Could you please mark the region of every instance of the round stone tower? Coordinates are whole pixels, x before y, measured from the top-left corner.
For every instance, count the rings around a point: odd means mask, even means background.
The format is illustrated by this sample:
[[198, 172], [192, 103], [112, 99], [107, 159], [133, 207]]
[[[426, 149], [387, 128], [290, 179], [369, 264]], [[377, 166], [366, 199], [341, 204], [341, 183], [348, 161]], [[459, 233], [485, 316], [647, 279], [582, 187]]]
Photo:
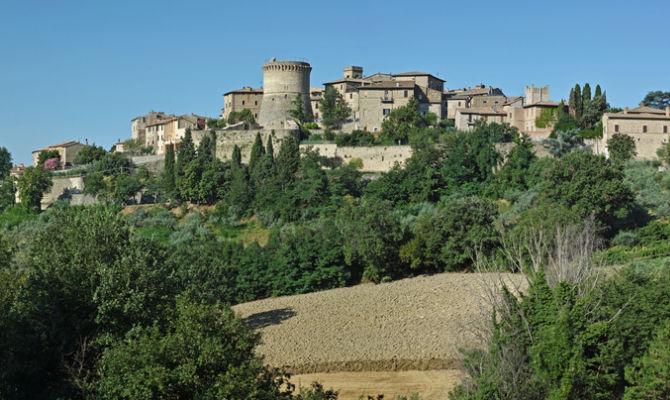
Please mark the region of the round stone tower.
[[262, 66], [264, 86], [260, 112], [257, 123], [265, 128], [272, 128], [287, 129], [297, 127], [289, 112], [294, 108], [293, 103], [299, 93], [302, 97], [303, 110], [307, 120], [311, 120], [313, 115], [310, 100], [310, 78], [311, 66], [308, 62], [288, 61], [277, 61], [273, 58]]

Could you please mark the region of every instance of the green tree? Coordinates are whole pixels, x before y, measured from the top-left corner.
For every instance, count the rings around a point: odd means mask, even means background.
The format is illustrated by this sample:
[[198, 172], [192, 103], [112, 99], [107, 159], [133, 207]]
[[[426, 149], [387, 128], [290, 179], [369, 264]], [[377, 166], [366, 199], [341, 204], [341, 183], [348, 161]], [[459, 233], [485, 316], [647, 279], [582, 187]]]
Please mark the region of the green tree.
[[602, 95], [602, 92], [601, 88], [599, 84], [597, 84], [594, 95], [594, 97], [598, 97]]
[[60, 153], [56, 150], [46, 150], [41, 152], [40, 152], [38, 156], [38, 165], [43, 165], [46, 160], [50, 159], [55, 158], [60, 160]]
[[15, 204], [15, 193], [14, 180], [9, 177], [5, 177], [3, 181], [0, 184], [0, 212], [1, 212]]
[[637, 155], [635, 141], [631, 136], [620, 133], [614, 133], [607, 141], [607, 146], [610, 158], [615, 162], [621, 162], [628, 161]]
[[185, 173], [186, 167], [196, 156], [195, 146], [193, 142], [192, 137], [191, 130], [187, 129], [184, 137], [179, 144], [177, 152], [176, 167], [175, 166], [176, 174], [177, 178], [180, 178]]
[[647, 106], [659, 109], [665, 109], [665, 107], [670, 106], [670, 92], [656, 91], [651, 91], [644, 97], [643, 101], [645, 104]]
[[558, 131], [555, 138], [547, 138], [542, 140], [542, 145], [555, 157], [560, 157], [568, 153], [578, 151], [584, 148], [584, 142], [580, 135], [580, 131], [575, 128], [564, 131]]
[[231, 158], [232, 162], [232, 166], [235, 168], [241, 167], [242, 162], [240, 161], [242, 160], [241, 156], [241, 152], [240, 148], [236, 145], [234, 145], [234, 146]]
[[649, 349], [642, 357], [635, 359], [633, 365], [626, 367], [626, 378], [632, 385], [626, 388], [623, 400], [670, 399], [670, 320], [666, 320], [659, 328], [650, 344]]
[[73, 161], [74, 165], [81, 165], [88, 164], [101, 159], [105, 156], [106, 152], [103, 147], [94, 145], [85, 145], [75, 157]]
[[165, 398], [270, 400], [275, 399], [290, 399], [290, 395], [282, 391], [281, 387], [286, 381], [282, 375], [263, 367], [262, 360], [254, 355], [253, 350], [259, 344], [260, 336], [252, 331], [228, 308], [220, 305], [208, 306], [182, 298], [177, 302], [176, 309], [170, 314], [168, 326], [163, 329], [156, 325], [135, 330], [124, 339], [105, 352], [99, 364], [101, 376], [95, 386], [97, 397], [105, 399]]
[[205, 134], [202, 139], [198, 147], [197, 152], [197, 157], [201, 158], [203, 162], [207, 163], [212, 161], [216, 156], [216, 135], [214, 131], [212, 131], [208, 134]]
[[278, 154], [276, 158], [277, 171], [279, 180], [284, 188], [293, 181], [300, 165], [300, 154], [299, 145], [296, 139], [292, 136], [287, 136], [282, 140]]
[[582, 91], [582, 104], [586, 105], [591, 99], [591, 89], [589, 84], [587, 81], [587, 84], [586, 82]]
[[577, 109], [577, 101], [575, 92], [575, 88], [571, 88], [570, 92], [569, 97], [568, 105], [569, 113], [573, 118], [576, 117]]
[[580, 122], [582, 127], [586, 129], [593, 129], [600, 121], [601, 123], [603, 113], [606, 112], [609, 106], [608, 106], [605, 95], [600, 96], [596, 97], [585, 103], [583, 108]]
[[544, 173], [544, 181], [541, 185], [541, 189], [547, 198], [565, 206], [584, 218], [593, 214], [600, 223], [610, 225], [618, 218], [625, 217], [633, 202], [634, 196], [631, 190], [623, 181], [624, 176], [621, 166], [611, 165], [605, 157], [587, 152], [572, 152], [564, 155], [555, 161], [551, 167]]
[[493, 181], [489, 189], [497, 198], [502, 197], [507, 190], [526, 190], [530, 187], [529, 182], [529, 170], [532, 163], [536, 158], [533, 149], [533, 144], [529, 136], [523, 135], [519, 140], [515, 147], [510, 151], [504, 164], [496, 173]]
[[575, 113], [574, 117], [578, 122], [579, 120], [580, 122], [583, 109], [583, 99], [580, 85], [576, 84], [574, 89], [575, 101]]
[[390, 202], [374, 199], [365, 199], [361, 204], [352, 206], [346, 205], [342, 207], [338, 213], [337, 225], [343, 239], [342, 247], [346, 262], [354, 268], [360, 264], [363, 268], [363, 277], [375, 282], [392, 277], [402, 276], [403, 271], [402, 264], [398, 252], [405, 240], [405, 232], [398, 218], [394, 213]]
[[338, 129], [344, 121], [351, 115], [351, 110], [343, 98], [339, 91], [338, 91], [333, 87], [329, 87], [320, 102], [320, 109], [324, 126], [328, 129]]
[[165, 159], [165, 163], [164, 168], [162, 172], [162, 178], [163, 186], [165, 193], [168, 197], [174, 196], [176, 188], [175, 177], [175, 162], [174, 145], [169, 143], [166, 150]]
[[423, 119], [418, 109], [419, 104], [417, 99], [412, 97], [406, 105], [393, 110], [385, 117], [382, 123], [382, 129], [381, 136], [397, 143], [407, 143], [411, 132], [419, 127], [423, 126]]
[[257, 132], [251, 151], [250, 155], [249, 164], [249, 171], [252, 176], [254, 171], [258, 163], [265, 153], [260, 132]]
[[0, 180], [8, 176], [12, 167], [12, 157], [10, 152], [4, 147], [0, 147]]
[[418, 217], [413, 233], [413, 238], [400, 248], [400, 257], [415, 272], [433, 272], [456, 271], [467, 269], [471, 266], [476, 250], [489, 256], [498, 244], [497, 232], [493, 225], [497, 214], [497, 207], [491, 201], [474, 197], [461, 197], [457, 196], [448, 199], [442, 203], [436, 213], [426, 213]]
[[307, 116], [304, 109], [303, 99], [303, 95], [299, 92], [291, 103], [293, 107], [289, 112], [289, 115], [295, 120], [300, 128], [307, 120]]
[[28, 209], [35, 210], [40, 210], [42, 197], [52, 186], [52, 172], [40, 166], [36, 167], [27, 167], [24, 171], [23, 175], [17, 180], [17, 187], [21, 204]]

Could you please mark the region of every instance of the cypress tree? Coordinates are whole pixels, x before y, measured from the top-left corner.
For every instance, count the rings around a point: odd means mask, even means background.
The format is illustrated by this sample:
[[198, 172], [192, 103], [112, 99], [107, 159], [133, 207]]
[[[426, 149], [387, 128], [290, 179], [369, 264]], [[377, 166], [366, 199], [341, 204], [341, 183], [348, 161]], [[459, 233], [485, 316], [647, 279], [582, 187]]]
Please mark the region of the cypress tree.
[[577, 121], [580, 119], [583, 111], [583, 107], [582, 98], [581, 88], [579, 84], [576, 84], [574, 89], [576, 106], [575, 109], [575, 114], [574, 116]]
[[249, 163], [249, 170], [252, 175], [254, 170], [254, 169], [264, 154], [265, 152], [259, 131], [256, 136], [255, 140], [252, 146]]
[[274, 161], [274, 153], [272, 141], [272, 137], [269, 137], [268, 140], [266, 147], [266, 156], [268, 156], [270, 160]]
[[162, 178], [163, 182], [164, 190], [167, 196], [170, 197], [174, 195], [175, 188], [175, 161], [174, 146], [171, 144], [169, 144], [166, 151], [165, 160], [165, 164]]
[[241, 152], [240, 148], [236, 145], [235, 145], [233, 150], [232, 157], [232, 166], [235, 168], [241, 167]]
[[577, 108], [577, 104], [575, 94], [574, 88], [571, 88], [570, 92], [568, 105], [569, 113], [571, 116], [575, 117]]
[[594, 98], [602, 95], [602, 93], [600, 85], [598, 84], [595, 89]]
[[214, 159], [215, 153], [215, 140], [211, 134], [204, 136], [201, 141], [198, 147], [197, 156], [201, 160], [206, 163], [210, 162]]
[[177, 176], [183, 176], [186, 167], [195, 157], [196, 153], [194, 144], [192, 138], [191, 130], [187, 129], [184, 137], [179, 145], [177, 153], [176, 168], [176, 172]]
[[589, 84], [587, 81], [587, 84], [586, 82], [582, 91], [582, 104], [585, 105], [591, 100], [591, 89]]
[[281, 183], [284, 187], [293, 181], [295, 174], [298, 170], [300, 165], [300, 159], [299, 146], [297, 140], [292, 136], [288, 136], [282, 140], [276, 160], [277, 172]]

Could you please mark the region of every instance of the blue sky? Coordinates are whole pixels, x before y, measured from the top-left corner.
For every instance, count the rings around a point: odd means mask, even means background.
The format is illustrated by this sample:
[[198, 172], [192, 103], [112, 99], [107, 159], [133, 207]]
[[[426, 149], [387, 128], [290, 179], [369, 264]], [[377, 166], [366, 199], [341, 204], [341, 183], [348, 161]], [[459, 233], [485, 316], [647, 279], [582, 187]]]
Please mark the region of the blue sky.
[[222, 93], [248, 85], [259, 86], [262, 80], [261, 65], [269, 58], [305, 57], [312, 65], [312, 87], [342, 76], [343, 66], [361, 65], [366, 73], [424, 70], [445, 79], [449, 89], [482, 83], [499, 87], [508, 95], [522, 95], [525, 84], [550, 85], [551, 99], [566, 98], [571, 87], [578, 82], [600, 83], [613, 106], [634, 106], [651, 90], [670, 91], [670, 46], [666, 27], [670, 1], [559, 1], [542, 2], [512, 1], [336, 1], [188, 1], [20, 1], [0, 0], [0, 146], [8, 147], [16, 162], [31, 163], [30, 151], [57, 142], [87, 139], [108, 148], [118, 139], [130, 138], [130, 120], [153, 109], [177, 114], [194, 113], [217, 117], [223, 102]]

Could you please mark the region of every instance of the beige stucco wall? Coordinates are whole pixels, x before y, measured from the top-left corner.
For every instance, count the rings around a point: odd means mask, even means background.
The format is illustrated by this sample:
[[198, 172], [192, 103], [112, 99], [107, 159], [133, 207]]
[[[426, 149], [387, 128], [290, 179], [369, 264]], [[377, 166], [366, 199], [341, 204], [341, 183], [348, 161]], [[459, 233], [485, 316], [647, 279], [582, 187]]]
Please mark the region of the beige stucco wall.
[[504, 115], [489, 115], [471, 114], [469, 109], [457, 109], [455, 117], [455, 126], [456, 130], [463, 131], [468, 131], [472, 130], [474, 125], [475, 121], [482, 120], [486, 121], [488, 123], [503, 123], [506, 119]]
[[[607, 141], [615, 133], [615, 125], [619, 125], [619, 133], [626, 134], [634, 138], [636, 146], [637, 159], [653, 159], [657, 158], [657, 150], [664, 144], [668, 142], [669, 134], [664, 132], [664, 126], [670, 131], [670, 117], [666, 118], [650, 119], [632, 119], [618, 118], [605, 114], [602, 119], [603, 123], [603, 136], [601, 143], [602, 153], [608, 156]], [[643, 125], [647, 125], [647, 133], [643, 132]]]
[[41, 206], [43, 210], [50, 204], [56, 201], [67, 189], [81, 193], [84, 189], [84, 178], [80, 175], [75, 177], [54, 177], [52, 180], [53, 184], [50, 190], [43, 196]]
[[501, 95], [488, 95], [484, 96], [474, 96], [469, 103], [469, 107], [502, 107], [506, 100], [506, 97]]

